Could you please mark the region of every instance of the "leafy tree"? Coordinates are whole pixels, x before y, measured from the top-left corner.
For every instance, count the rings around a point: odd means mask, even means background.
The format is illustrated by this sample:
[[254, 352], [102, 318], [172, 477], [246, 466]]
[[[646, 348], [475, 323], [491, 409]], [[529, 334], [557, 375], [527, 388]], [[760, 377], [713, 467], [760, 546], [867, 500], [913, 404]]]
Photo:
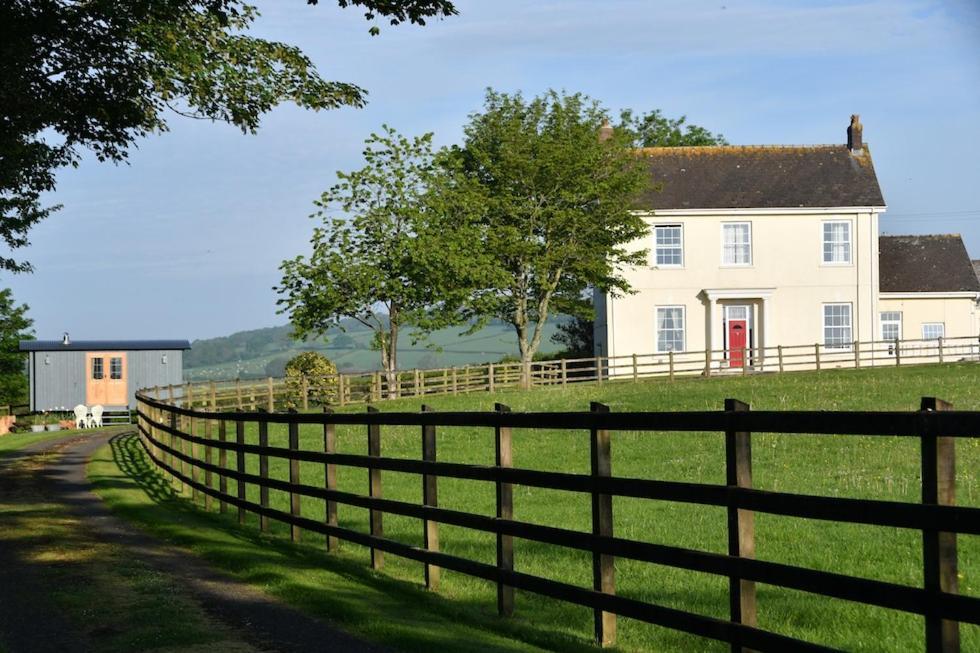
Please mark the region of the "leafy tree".
[[18, 404], [26, 401], [28, 385], [24, 370], [25, 357], [18, 349], [19, 341], [33, 339], [34, 335], [32, 327], [33, 322], [26, 314], [29, 306], [23, 304], [19, 306], [15, 303], [10, 289], [1, 289], [0, 294], [0, 404]]
[[665, 117], [659, 109], [638, 116], [630, 108], [620, 111], [620, 119], [616, 131], [625, 132], [634, 147], [661, 147], [723, 145], [728, 143], [721, 134], [715, 134], [700, 126], [687, 123], [686, 115], [676, 119]]
[[496, 316], [515, 328], [526, 382], [531, 360], [539, 347], [548, 315], [556, 312], [588, 317], [591, 306], [582, 292], [592, 285], [615, 294], [631, 289], [620, 268], [643, 263], [646, 253], [629, 245], [647, 232], [644, 222], [631, 211], [633, 198], [645, 187], [649, 178], [632, 152], [630, 138], [622, 129], [603, 142], [597, 136], [606, 114], [599, 104], [583, 95], [552, 91], [533, 99], [487, 90], [483, 113], [474, 113], [465, 129], [465, 144], [457, 153], [467, 174], [480, 185], [483, 192], [483, 250], [494, 253], [485, 276], [489, 283], [473, 294], [462, 312], [483, 322]]
[[314, 400], [324, 403], [331, 403], [336, 399], [338, 383], [337, 378], [337, 366], [319, 352], [309, 351], [297, 355], [288, 362], [285, 367], [285, 379], [288, 393], [292, 407], [296, 407], [301, 401], [303, 386], [305, 380], [308, 396]]
[[[54, 189], [56, 169], [78, 165], [83, 149], [91, 150], [100, 161], [123, 161], [136, 141], [151, 132], [167, 130], [167, 110], [186, 116], [230, 123], [249, 133], [257, 128], [260, 116], [285, 100], [313, 110], [364, 105], [365, 91], [352, 84], [322, 80], [309, 58], [296, 47], [247, 35], [258, 13], [245, 0], [123, 0], [82, 2], [77, 0], [7, 0], [0, 4], [0, 165], [0, 239], [12, 253], [0, 257], [0, 270], [29, 271], [29, 263], [13, 259], [13, 251], [27, 245], [29, 229], [59, 207], [41, 205], [40, 195]], [[423, 25], [426, 18], [454, 15], [457, 11], [449, 0], [337, 0], [341, 7], [356, 6], [365, 10], [366, 19], [386, 18], [394, 25], [405, 21]]]
[[[469, 182], [455, 171], [450, 157], [437, 157], [432, 148], [432, 133], [409, 139], [386, 125], [382, 134], [368, 137], [364, 154], [367, 164], [362, 170], [338, 174], [340, 181], [316, 202], [322, 226], [314, 228], [311, 257], [299, 256], [281, 264], [280, 312], [288, 313], [298, 337], [321, 336], [332, 327], [344, 328], [344, 319], [353, 319], [372, 331], [391, 394], [397, 393], [398, 338], [405, 325], [415, 325], [421, 334], [448, 325], [457, 317], [451, 308], [460, 304], [487, 255], [477, 249], [479, 240], [469, 225], [474, 195]], [[335, 207], [352, 218], [330, 217]]]
[[552, 342], [563, 346], [563, 351], [554, 357], [576, 359], [594, 357], [594, 317], [573, 316], [557, 325], [557, 332], [550, 337]]

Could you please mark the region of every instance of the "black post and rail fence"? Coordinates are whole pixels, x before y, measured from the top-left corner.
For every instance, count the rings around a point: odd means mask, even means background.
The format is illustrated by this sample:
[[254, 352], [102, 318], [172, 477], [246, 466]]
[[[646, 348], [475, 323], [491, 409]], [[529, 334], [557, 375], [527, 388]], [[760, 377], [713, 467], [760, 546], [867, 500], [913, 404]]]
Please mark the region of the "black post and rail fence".
[[[294, 540], [303, 532], [319, 534], [332, 552], [342, 540], [370, 548], [372, 568], [382, 569], [384, 553], [421, 563], [427, 587], [438, 590], [441, 569], [485, 579], [497, 586], [498, 608], [502, 616], [520, 612], [519, 589], [592, 609], [596, 643], [615, 645], [617, 617], [625, 617], [725, 642], [735, 651], [817, 651], [829, 648], [763, 629], [757, 623], [757, 582], [922, 616], [927, 652], [958, 652], [960, 623], [980, 625], [980, 598], [957, 593], [957, 534], [980, 536], [980, 508], [955, 505], [955, 450], [957, 441], [980, 438], [980, 412], [957, 412], [940, 399], [924, 398], [917, 412], [757, 411], [731, 398], [720, 411], [616, 413], [595, 402], [588, 412], [519, 413], [499, 404], [492, 412], [366, 412], [362, 413], [226, 411], [187, 407], [171, 395], [138, 393], [140, 443], [161, 473], [211, 501], [259, 516], [263, 529], [271, 519], [287, 525]], [[752, 433], [898, 437], [918, 439], [921, 446], [921, 502], [831, 497], [752, 488]], [[910, 529], [922, 533], [922, 586], [913, 586], [757, 559], [755, 514], [761, 513], [832, 522]], [[616, 431], [643, 432], [647, 438], [667, 433], [717, 433], [725, 441], [725, 485], [616, 476], [615, 462]], [[616, 536], [612, 508], [617, 497], [721, 507], [727, 511], [728, 554], [683, 548]], [[642, 561], [727, 578], [730, 610], [727, 619], [690, 612], [616, 594], [616, 559]], [[513, 429], [578, 431], [589, 437], [591, 465], [588, 474], [522, 469]], [[513, 545], [515, 538], [590, 553], [594, 583], [584, 587], [522, 572], [515, 564]], [[575, 492], [591, 498], [591, 532], [520, 521], [520, 486]], [[440, 428], [475, 427], [494, 434], [494, 465], [439, 462], [437, 452]], [[496, 488], [496, 515], [492, 516], [440, 507], [438, 478], [484, 481]], [[443, 523], [496, 536], [496, 565], [441, 552], [439, 528]], [[420, 460], [385, 456], [382, 444], [387, 427], [414, 427], [421, 438]], [[381, 481], [384, 472], [419, 475], [421, 489], [417, 502], [385, 498]], [[423, 546], [413, 546], [385, 537], [381, 518], [387, 514], [418, 519]], [[337, 453], [336, 427], [363, 428], [368, 440], [363, 454]], [[367, 495], [337, 490], [337, 469], [366, 469], [370, 480]], [[347, 505], [370, 511], [369, 533], [338, 525], [337, 512]], [[313, 485], [300, 478], [300, 462], [324, 465], [326, 480]], [[299, 496], [325, 502], [325, 519], [315, 519], [300, 513]], [[297, 433], [301, 427], [322, 429], [322, 447], [303, 449]], [[288, 429], [288, 447], [268, 445], [268, 427], [274, 424]], [[288, 461], [289, 479], [270, 478], [268, 460]], [[289, 511], [269, 506], [269, 489], [289, 494]], [[244, 455], [260, 458], [259, 474], [246, 471]], [[206, 425], [194, 434], [184, 431], [185, 417]], [[247, 484], [261, 489], [259, 503], [247, 499]], [[245, 440], [244, 431], [259, 434], [256, 445]], [[231, 427], [237, 437], [225, 437]]]

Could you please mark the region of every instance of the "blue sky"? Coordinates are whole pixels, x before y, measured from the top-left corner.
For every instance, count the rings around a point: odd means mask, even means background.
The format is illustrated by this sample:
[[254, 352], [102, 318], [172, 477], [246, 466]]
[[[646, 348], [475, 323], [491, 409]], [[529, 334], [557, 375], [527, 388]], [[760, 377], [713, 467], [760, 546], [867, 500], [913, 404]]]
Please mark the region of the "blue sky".
[[313, 8], [298, 0], [261, 0], [257, 34], [302, 46], [325, 78], [355, 82], [370, 91], [368, 108], [312, 113], [284, 105], [266, 117], [258, 135], [248, 137], [228, 126], [173, 117], [170, 132], [143, 140], [126, 166], [85, 162], [80, 169], [64, 171], [52, 199], [65, 207], [35, 230], [27, 255], [36, 272], [2, 279], [31, 310], [39, 338], [55, 338], [68, 329], [75, 338], [211, 337], [285, 322], [274, 310], [279, 262], [307, 250], [313, 199], [333, 183], [335, 171], [360, 167], [363, 139], [385, 122], [408, 134], [434, 131], [439, 144], [457, 142], [468, 114], [480, 108], [485, 87], [535, 94], [552, 87], [585, 92], [611, 108], [660, 109], [724, 134], [734, 144], [843, 143], [850, 114], [860, 113], [889, 210], [882, 221], [883, 233], [961, 233], [973, 258], [980, 258], [980, 3], [889, 0], [870, 2], [563, 0], [460, 0], [460, 16], [421, 27], [383, 27], [381, 37], [371, 37], [357, 10], [341, 10], [328, 0]]

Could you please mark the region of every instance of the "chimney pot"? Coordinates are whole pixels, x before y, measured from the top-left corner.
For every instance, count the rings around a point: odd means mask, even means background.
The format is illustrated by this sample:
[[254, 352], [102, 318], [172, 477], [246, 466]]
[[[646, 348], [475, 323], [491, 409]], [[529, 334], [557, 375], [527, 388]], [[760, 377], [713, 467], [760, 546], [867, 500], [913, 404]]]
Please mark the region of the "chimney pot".
[[851, 121], [847, 131], [847, 147], [854, 153], [859, 153], [864, 149], [863, 142], [863, 126], [860, 122], [859, 115], [855, 114], [851, 116]]
[[65, 346], [67, 346], [71, 344], [71, 343], [68, 331], [63, 333], [63, 337], [62, 344]]
[[600, 142], [605, 142], [609, 140], [613, 137], [614, 130], [610, 123], [608, 119], [604, 119], [602, 125], [599, 130], [599, 138], [598, 136]]

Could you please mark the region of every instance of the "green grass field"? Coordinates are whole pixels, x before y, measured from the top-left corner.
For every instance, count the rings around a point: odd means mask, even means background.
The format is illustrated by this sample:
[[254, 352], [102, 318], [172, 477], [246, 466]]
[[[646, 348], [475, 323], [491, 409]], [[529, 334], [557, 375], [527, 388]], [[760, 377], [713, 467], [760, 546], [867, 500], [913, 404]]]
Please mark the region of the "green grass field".
[[[107, 456], [92, 467], [93, 478], [115, 478], [102, 495], [125, 514], [174, 539], [300, 607], [341, 619], [351, 630], [406, 650], [431, 650], [432, 644], [405, 625], [391, 624], [365, 604], [347, 621], [312, 568], [326, 567], [346, 577], [345, 591], [372, 594], [397, 585], [396, 597], [379, 604], [377, 613], [399, 601], [405, 614], [449, 618], [451, 633], [429, 632], [437, 641], [470, 642], [476, 650], [572, 649], [588, 645], [592, 629], [591, 611], [519, 591], [514, 620], [495, 618], [495, 588], [487, 582], [446, 571], [438, 598], [425, 595], [421, 565], [388, 554], [383, 578], [366, 571], [368, 550], [348, 543], [331, 559], [320, 553], [323, 538], [309, 533], [298, 550], [238, 531], [230, 515], [194, 515], [190, 527], [172, 518], [175, 502], [154, 503], [134, 490], [111, 489], [120, 477]], [[980, 368], [973, 363], [902, 368], [630, 383], [608, 383], [456, 397], [434, 397], [426, 402], [436, 410], [489, 410], [497, 400], [517, 411], [586, 410], [590, 400], [605, 402], [613, 411], [721, 409], [725, 397], [739, 398], [758, 409], [912, 410], [924, 394], [947, 399], [958, 409], [980, 410]], [[753, 475], [756, 488], [832, 496], [919, 501], [919, 448], [914, 438], [753, 434]], [[757, 514], [755, 523], [758, 558], [910, 585], [921, 585], [921, 536], [918, 532]], [[849, 650], [886, 651], [921, 650], [924, 642], [922, 618], [760, 584], [758, 591], [759, 626], [773, 631]], [[721, 434], [613, 433], [613, 475], [724, 484], [724, 439]], [[613, 501], [616, 536], [722, 553], [726, 551], [725, 509], [618, 497]], [[727, 618], [727, 578], [617, 559], [617, 594], [721, 618]], [[589, 463], [588, 432], [514, 430], [514, 465], [533, 469], [587, 473]], [[591, 528], [589, 497], [560, 491], [514, 487], [515, 519], [587, 531]], [[517, 570], [584, 586], [591, 586], [590, 555], [516, 539], [515, 552]], [[621, 618], [618, 635], [622, 650], [727, 650], [718, 643]], [[439, 461], [493, 464], [493, 435], [491, 429], [439, 428]], [[494, 487], [487, 482], [439, 479], [439, 506], [487, 515], [494, 513]], [[980, 507], [980, 440], [957, 441], [957, 504]], [[442, 525], [439, 538], [444, 552], [494, 564], [495, 550], [493, 535]], [[960, 593], [980, 596], [980, 537], [959, 536]], [[422, 445], [418, 428], [382, 428], [383, 455], [419, 459]], [[384, 471], [384, 497], [419, 503], [422, 484], [417, 476]], [[385, 515], [385, 535], [407, 544], [422, 545], [420, 521]], [[338, 451], [366, 453], [365, 427], [338, 428]], [[127, 458], [130, 475], [146, 476], [145, 463], [132, 440], [117, 444], [116, 459]], [[340, 468], [338, 489], [366, 493], [366, 470]], [[339, 506], [340, 525], [367, 532], [367, 510]], [[207, 545], [215, 525], [245, 542], [234, 549]], [[961, 625], [963, 650], [980, 650], [980, 627]], [[320, 428], [301, 427], [301, 447], [322, 451]], [[323, 466], [303, 463], [302, 482], [322, 486]], [[383, 411], [418, 410], [418, 399], [379, 403]], [[323, 502], [303, 499], [303, 515], [322, 520]], [[288, 511], [288, 495], [271, 491], [272, 506]], [[302, 555], [305, 565], [268, 565], [268, 561]], [[285, 428], [271, 427], [270, 442], [285, 446]], [[288, 478], [285, 462], [271, 460], [272, 476]], [[247, 457], [248, 470], [257, 474], [258, 460]], [[287, 535], [286, 526], [273, 524], [273, 533]], [[249, 487], [249, 499], [258, 501], [258, 489]], [[501, 649], [500, 634], [514, 639]], [[257, 442], [257, 434], [250, 429], [247, 441]]]

